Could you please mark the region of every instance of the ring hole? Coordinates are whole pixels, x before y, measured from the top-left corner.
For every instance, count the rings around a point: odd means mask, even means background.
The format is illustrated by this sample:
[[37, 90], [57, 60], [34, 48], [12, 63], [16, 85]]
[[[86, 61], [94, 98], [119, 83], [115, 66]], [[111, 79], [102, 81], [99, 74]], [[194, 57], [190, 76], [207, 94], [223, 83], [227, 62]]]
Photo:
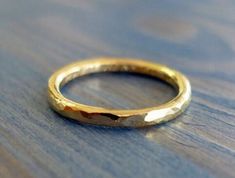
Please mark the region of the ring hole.
[[150, 107], [160, 105], [170, 100], [175, 97], [177, 93], [173, 87], [166, 83], [156, 78], [145, 75], [123, 72], [110, 72], [108, 73], [99, 73], [86, 75], [73, 80], [66, 84], [61, 90], [61, 91], [65, 97], [76, 102], [88, 105], [108, 108], [111, 109], [136, 109]]

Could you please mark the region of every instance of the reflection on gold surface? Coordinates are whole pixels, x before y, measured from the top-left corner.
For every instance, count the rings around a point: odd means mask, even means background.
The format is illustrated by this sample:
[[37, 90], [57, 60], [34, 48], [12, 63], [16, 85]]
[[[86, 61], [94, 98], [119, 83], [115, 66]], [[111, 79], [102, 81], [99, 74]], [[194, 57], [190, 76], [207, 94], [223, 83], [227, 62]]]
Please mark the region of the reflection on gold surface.
[[[182, 74], [163, 65], [149, 62], [143, 60], [139, 60], [126, 58], [122, 58], [100, 57], [73, 63], [62, 68], [53, 74], [50, 78], [48, 84], [48, 97], [51, 107], [57, 112], [69, 118], [77, 120], [86, 123], [98, 125], [130, 127], [142, 127], [166, 122], [175, 118], [185, 110], [189, 104], [191, 99], [191, 86], [187, 78]], [[65, 98], [60, 91], [60, 90], [65, 84], [74, 79], [88, 74], [100, 72], [111, 72], [135, 72], [152, 76], [164, 80], [174, 87], [178, 93], [176, 97], [169, 101], [159, 106], [138, 109], [126, 110], [111, 109], [86, 105]]]

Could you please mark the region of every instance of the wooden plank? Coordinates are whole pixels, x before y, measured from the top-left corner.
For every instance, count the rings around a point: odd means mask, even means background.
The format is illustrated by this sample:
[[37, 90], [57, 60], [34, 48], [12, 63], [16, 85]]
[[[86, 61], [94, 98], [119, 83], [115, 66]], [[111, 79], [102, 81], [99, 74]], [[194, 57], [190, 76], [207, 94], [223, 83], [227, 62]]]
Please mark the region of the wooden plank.
[[[235, 54], [234, 26], [235, 4], [231, 1], [216, 2], [210, 1], [189, 1], [185, 2], [157, 1], [92, 1], [54, 0], [32, 1], [28, 0], [22, 1], [0, 1], [0, 97], [0, 177], [111, 177], [234, 177], [235, 159]], [[171, 66], [181, 71], [187, 75], [192, 83], [193, 95], [193, 100], [188, 110], [176, 120], [163, 125], [144, 129], [133, 129], [109, 128], [89, 126], [63, 118], [52, 111], [47, 104], [47, 81], [49, 77], [57, 68], [73, 61], [96, 56], [111, 56], [144, 58]], [[174, 91], [167, 85], [155, 79], [137, 75], [109, 73], [87, 76], [72, 82], [63, 89], [63, 93], [68, 97], [88, 104], [116, 108], [136, 108], [150, 106], [163, 103], [175, 95]]]

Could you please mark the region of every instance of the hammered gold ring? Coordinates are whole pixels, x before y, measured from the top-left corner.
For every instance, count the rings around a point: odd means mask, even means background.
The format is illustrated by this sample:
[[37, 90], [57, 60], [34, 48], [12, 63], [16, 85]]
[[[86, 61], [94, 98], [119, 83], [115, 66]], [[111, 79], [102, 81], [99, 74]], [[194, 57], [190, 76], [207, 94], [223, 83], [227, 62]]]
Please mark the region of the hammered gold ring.
[[[191, 88], [189, 80], [184, 75], [177, 71], [169, 68], [163, 65], [158, 64], [143, 60], [135, 59], [102, 57], [100, 58], [90, 59], [73, 63], [62, 68], [55, 72], [50, 78], [48, 84], [48, 92], [49, 104], [55, 111], [64, 116], [81, 122], [90, 124], [108, 126], [133, 127], [141, 127], [153, 125], [169, 121], [175, 118], [185, 110], [190, 103], [191, 95]], [[110, 109], [86, 105], [72, 101], [65, 97], [63, 95], [60, 90], [65, 84], [75, 78], [94, 73], [98, 73], [100, 72], [129, 72], [138, 73], [155, 77], [168, 83], [174, 87], [177, 92], [176, 97], [169, 101], [163, 104], [158, 106], [139, 109], [124, 110], [114, 109]]]

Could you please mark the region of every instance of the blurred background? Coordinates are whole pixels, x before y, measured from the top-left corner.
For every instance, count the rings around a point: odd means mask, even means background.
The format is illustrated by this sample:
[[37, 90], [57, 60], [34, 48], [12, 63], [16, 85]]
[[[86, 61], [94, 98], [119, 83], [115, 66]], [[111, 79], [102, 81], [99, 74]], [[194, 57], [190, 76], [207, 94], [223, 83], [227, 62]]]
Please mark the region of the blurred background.
[[[0, 0], [0, 138], [0, 177], [139, 177], [235, 177], [235, 72], [235, 3], [231, 0], [197, 0], [182, 1], [134, 0]], [[151, 61], [167, 65], [183, 72], [191, 81], [193, 92], [193, 100], [188, 110], [175, 121], [159, 126], [146, 129], [117, 129], [88, 126], [64, 118], [51, 111], [47, 103], [47, 80], [54, 71], [60, 67], [71, 62], [97, 56], [127, 57], [147, 59]], [[152, 78], [138, 75], [110, 73], [111, 74], [96, 74], [75, 80], [67, 85], [62, 92], [69, 98], [86, 104], [114, 108], [136, 108], [152, 106], [163, 103], [171, 99], [176, 93], [169, 85]]]

